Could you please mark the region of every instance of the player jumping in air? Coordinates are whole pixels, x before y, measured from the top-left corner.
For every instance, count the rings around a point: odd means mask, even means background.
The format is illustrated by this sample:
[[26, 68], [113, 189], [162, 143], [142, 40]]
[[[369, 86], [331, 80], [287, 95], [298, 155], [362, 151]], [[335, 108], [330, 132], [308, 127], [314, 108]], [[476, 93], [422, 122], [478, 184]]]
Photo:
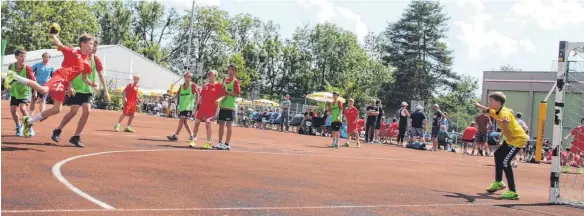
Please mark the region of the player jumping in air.
[[[61, 131], [77, 113], [81, 105], [83, 110], [74, 135], [69, 140], [70, 143], [78, 147], [85, 147], [81, 142], [80, 135], [83, 130], [91, 112], [91, 99], [93, 96], [93, 88], [86, 84], [82, 79], [82, 77], [78, 76], [72, 82], [73, 89], [74, 91], [72, 96], [68, 96], [65, 103], [70, 106], [70, 110], [63, 118], [59, 126], [53, 130], [52, 140], [59, 143]], [[97, 74], [103, 87], [105, 100], [109, 102], [110, 98], [107, 88], [104, 76], [103, 75], [103, 69], [101, 61], [95, 53], [97, 52], [97, 43], [95, 43], [93, 51], [90, 55], [91, 68], [92, 70], [88, 77], [91, 82], [94, 82]]]
[[193, 130], [194, 139], [196, 143], [198, 130], [201, 122], [205, 122], [207, 137], [206, 143], [202, 147], [202, 149], [212, 149], [211, 140], [212, 132], [211, 125], [217, 112], [217, 108], [221, 100], [223, 92], [221, 83], [216, 82], [217, 72], [218, 71], [212, 70], [208, 73], [209, 82], [204, 85], [200, 95], [200, 99], [198, 102], [198, 110], [196, 114], [196, 118], [195, 123]]
[[[10, 111], [12, 115], [14, 121], [16, 125], [16, 136], [23, 136], [23, 131], [24, 128], [20, 122], [17, 111], [18, 107], [23, 117], [28, 115], [28, 105], [31, 99], [31, 89], [26, 85], [19, 83], [15, 83], [11, 86], [10, 93]], [[24, 49], [18, 49], [15, 51], [16, 63], [10, 64], [8, 68], [12, 71], [16, 71], [18, 75], [23, 77], [27, 77], [33, 81], [36, 81], [32, 68], [28, 65], [25, 64], [27, 53]], [[31, 130], [26, 134], [24, 136], [34, 136], [34, 132], [31, 127]], [[36, 97], [36, 91], [33, 90], [33, 99], [37, 98]]]
[[475, 101], [475, 106], [487, 111], [491, 117], [495, 119], [500, 126], [503, 136], [507, 138], [500, 147], [494, 152], [495, 164], [495, 181], [487, 188], [487, 192], [492, 193], [506, 188], [506, 185], [502, 181], [502, 175], [504, 170], [509, 186], [509, 190], [502, 194], [499, 198], [504, 199], [509, 199], [514, 200], [519, 198], [516, 188], [511, 164], [511, 160], [515, 157], [519, 149], [523, 148], [527, 144], [528, 136], [515, 118], [513, 114], [504, 104], [506, 100], [506, 96], [501, 92], [494, 92], [488, 95], [489, 103], [489, 109]]
[[333, 95], [333, 100], [332, 102], [328, 104], [328, 111], [330, 112], [331, 118], [331, 126], [332, 132], [331, 137], [332, 135], [333, 140], [332, 144], [327, 147], [334, 148], [338, 148], [339, 146], [338, 142], [340, 137], [340, 133], [339, 131], [342, 125], [342, 112], [343, 108], [342, 104], [338, 99], [338, 93], [334, 92]]
[[137, 109], [137, 104], [141, 103], [141, 99], [138, 97], [138, 93], [140, 77], [139, 75], [133, 75], [133, 83], [128, 84], [125, 88], [123, 92], [123, 97], [124, 105], [123, 112], [120, 116], [118, 122], [114, 127], [114, 129], [116, 132], [120, 130], [120, 126], [125, 116], [128, 116], [127, 127], [123, 130], [126, 132], [134, 132], [131, 126], [133, 120]]
[[354, 137], [357, 141], [357, 148], [360, 148], [360, 143], [358, 125], [359, 110], [354, 106], [354, 101], [353, 99], [349, 99], [347, 104], [347, 108], [343, 113], [347, 123], [347, 142], [343, 145], [346, 147], [350, 147], [351, 138]]
[[[230, 150], [230, 146], [229, 143], [231, 139], [232, 133], [232, 125], [234, 118], [234, 113], [237, 97], [239, 97], [241, 92], [240, 87], [240, 82], [235, 77], [237, 70], [235, 65], [232, 64], [228, 66], [228, 78], [224, 81], [223, 86], [224, 95], [220, 99], [221, 101], [219, 105], [220, 109], [218, 118], [219, 128], [219, 135], [218, 144], [212, 147], [221, 150]], [[223, 134], [225, 126], [227, 127], [226, 139], [224, 145], [222, 142], [223, 138]]]
[[188, 123], [187, 119], [191, 117], [195, 108], [195, 104], [199, 99], [199, 93], [198, 86], [194, 83], [192, 83], [192, 75], [189, 71], [184, 74], [184, 79], [185, 81], [172, 100], [176, 100], [178, 97], [179, 106], [178, 104], [179, 114], [179, 123], [176, 132], [172, 135], [167, 137], [169, 140], [174, 141], [178, 140], [178, 136], [184, 125], [189, 135], [189, 146], [194, 148], [195, 143], [192, 131]]
[[46, 119], [61, 112], [64, 99], [67, 94], [73, 95], [74, 91], [70, 82], [82, 73], [82, 80], [88, 85], [92, 87], [98, 87], [97, 83], [89, 80], [88, 76], [91, 72], [91, 65], [89, 61], [89, 54], [93, 51], [94, 40], [92, 36], [85, 34], [79, 37], [78, 41], [80, 49], [74, 49], [68, 46], [64, 46], [59, 40], [57, 34], [50, 34], [54, 43], [63, 54], [64, 59], [61, 68], [57, 70], [46, 86], [42, 86], [34, 81], [23, 77], [12, 71], [8, 71], [4, 84], [9, 85], [14, 81], [32, 88], [42, 94], [49, 94], [54, 103], [53, 107], [42, 112], [31, 118], [27, 116], [23, 117], [24, 128], [23, 133], [27, 138], [33, 124]]

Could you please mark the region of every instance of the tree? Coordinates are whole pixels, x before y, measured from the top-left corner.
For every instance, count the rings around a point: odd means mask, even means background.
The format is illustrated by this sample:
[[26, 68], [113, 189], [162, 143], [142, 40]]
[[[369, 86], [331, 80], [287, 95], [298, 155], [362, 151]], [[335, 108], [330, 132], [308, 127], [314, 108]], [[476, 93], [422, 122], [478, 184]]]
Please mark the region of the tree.
[[118, 0], [116, 1], [99, 1], [94, 3], [91, 8], [97, 18], [100, 25], [100, 30], [97, 35], [100, 40], [100, 44], [105, 44], [109, 45], [114, 44], [123, 44], [132, 38], [133, 34], [132, 27], [134, 16], [132, 9], [132, 4], [126, 3]]
[[452, 53], [441, 40], [446, 37], [448, 16], [443, 12], [443, 6], [436, 1], [413, 0], [398, 21], [389, 25], [383, 34], [387, 41], [383, 46], [383, 60], [385, 64], [395, 66], [393, 77], [397, 82], [382, 87], [382, 99], [389, 102], [389, 106], [399, 106], [398, 102], [414, 99], [426, 101], [433, 98], [436, 94], [458, 79], [458, 75], [452, 72]]
[[472, 103], [478, 99], [474, 91], [478, 88], [478, 79], [465, 75], [461, 76], [461, 80], [452, 86], [447, 93], [439, 96], [429, 101], [432, 103], [428, 103], [428, 108], [432, 108], [430, 106], [434, 104], [440, 104], [441, 110], [449, 112], [448, 117], [451, 121], [456, 120], [460, 127], [465, 127], [472, 121], [479, 111]]
[[4, 1], [2, 4], [2, 13], [1, 17], [2, 27], [2, 38], [8, 40], [6, 50], [9, 53], [18, 48], [22, 48], [29, 50], [47, 49], [54, 46], [48, 34], [48, 28], [51, 23], [58, 23], [62, 30], [58, 37], [64, 45], [78, 46], [77, 40], [80, 35], [86, 33], [94, 35], [99, 32], [99, 26], [96, 18], [86, 2], [70, 1]]

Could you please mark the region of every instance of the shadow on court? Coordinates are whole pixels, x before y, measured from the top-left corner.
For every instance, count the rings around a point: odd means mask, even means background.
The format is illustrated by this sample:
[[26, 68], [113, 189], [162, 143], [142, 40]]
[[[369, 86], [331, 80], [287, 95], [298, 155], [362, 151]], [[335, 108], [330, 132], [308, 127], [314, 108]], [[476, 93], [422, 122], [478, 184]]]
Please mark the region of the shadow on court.
[[1, 149], [1, 151], [33, 151], [44, 152], [46, 151], [36, 149], [28, 148], [22, 148], [9, 146], [9, 147], [2, 146]]
[[72, 145], [59, 145], [52, 143], [44, 142], [46, 143], [40, 143], [22, 142], [2, 142], [2, 144], [11, 145], [23, 145], [40, 146], [58, 147], [76, 147]]
[[454, 192], [440, 191], [434, 190], [435, 192], [448, 193], [448, 194], [443, 195], [444, 197], [453, 198], [464, 199], [468, 202], [470, 203], [474, 203], [477, 199], [492, 200], [498, 200], [498, 199], [494, 194], [482, 193], [478, 193], [475, 195], [469, 195], [461, 193]]

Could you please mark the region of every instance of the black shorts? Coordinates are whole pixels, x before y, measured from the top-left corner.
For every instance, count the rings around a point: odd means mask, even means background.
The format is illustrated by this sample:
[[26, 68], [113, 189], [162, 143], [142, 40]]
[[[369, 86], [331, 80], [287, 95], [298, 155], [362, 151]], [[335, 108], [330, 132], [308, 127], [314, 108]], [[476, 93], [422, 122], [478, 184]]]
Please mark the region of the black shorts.
[[331, 130], [334, 131], [339, 131], [342, 125], [342, 123], [338, 121], [334, 121], [336, 122], [332, 122], [330, 128], [331, 126]]
[[381, 121], [376, 121], [375, 125], [375, 129], [378, 130], [380, 130], [381, 126]]
[[234, 112], [233, 110], [221, 109], [219, 110], [218, 121], [229, 122], [233, 122], [234, 120]]
[[11, 96], [10, 101], [10, 106], [19, 106], [21, 104], [28, 104], [30, 103], [30, 99], [16, 99], [16, 98]]
[[77, 93], [73, 96], [67, 96], [65, 99], [65, 100], [64, 104], [67, 105], [71, 106], [72, 105], [77, 105], [81, 106], [83, 104], [87, 103], [91, 103], [91, 100], [93, 96], [93, 94], [85, 93]]
[[178, 117], [184, 117], [188, 118], [192, 116], [192, 111], [180, 111]]
[[478, 143], [486, 143], [488, 140], [488, 136], [487, 132], [477, 132], [475, 136], [475, 141]]
[[48, 97], [48, 93], [44, 95], [38, 92], [37, 93], [37, 99], [38, 97], [37, 101], [38, 100], [46, 101]]
[[431, 132], [431, 137], [433, 138], [437, 137], [439, 130], [440, 132], [440, 127], [438, 126], [433, 126]]

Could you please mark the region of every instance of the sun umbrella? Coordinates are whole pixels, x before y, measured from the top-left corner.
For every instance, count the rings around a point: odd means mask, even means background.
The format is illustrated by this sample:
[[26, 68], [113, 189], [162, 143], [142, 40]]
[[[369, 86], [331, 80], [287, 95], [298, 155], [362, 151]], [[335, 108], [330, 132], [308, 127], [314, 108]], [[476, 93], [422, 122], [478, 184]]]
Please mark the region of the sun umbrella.
[[253, 101], [253, 105], [260, 106], [267, 106], [278, 107], [279, 105], [278, 103], [265, 99], [258, 99]]
[[[318, 93], [313, 93], [306, 96], [306, 98], [320, 102], [332, 102], [333, 100], [333, 94], [328, 92], [316, 92]], [[338, 99], [340, 101], [343, 103], [345, 103], [345, 99], [339, 96]]]

